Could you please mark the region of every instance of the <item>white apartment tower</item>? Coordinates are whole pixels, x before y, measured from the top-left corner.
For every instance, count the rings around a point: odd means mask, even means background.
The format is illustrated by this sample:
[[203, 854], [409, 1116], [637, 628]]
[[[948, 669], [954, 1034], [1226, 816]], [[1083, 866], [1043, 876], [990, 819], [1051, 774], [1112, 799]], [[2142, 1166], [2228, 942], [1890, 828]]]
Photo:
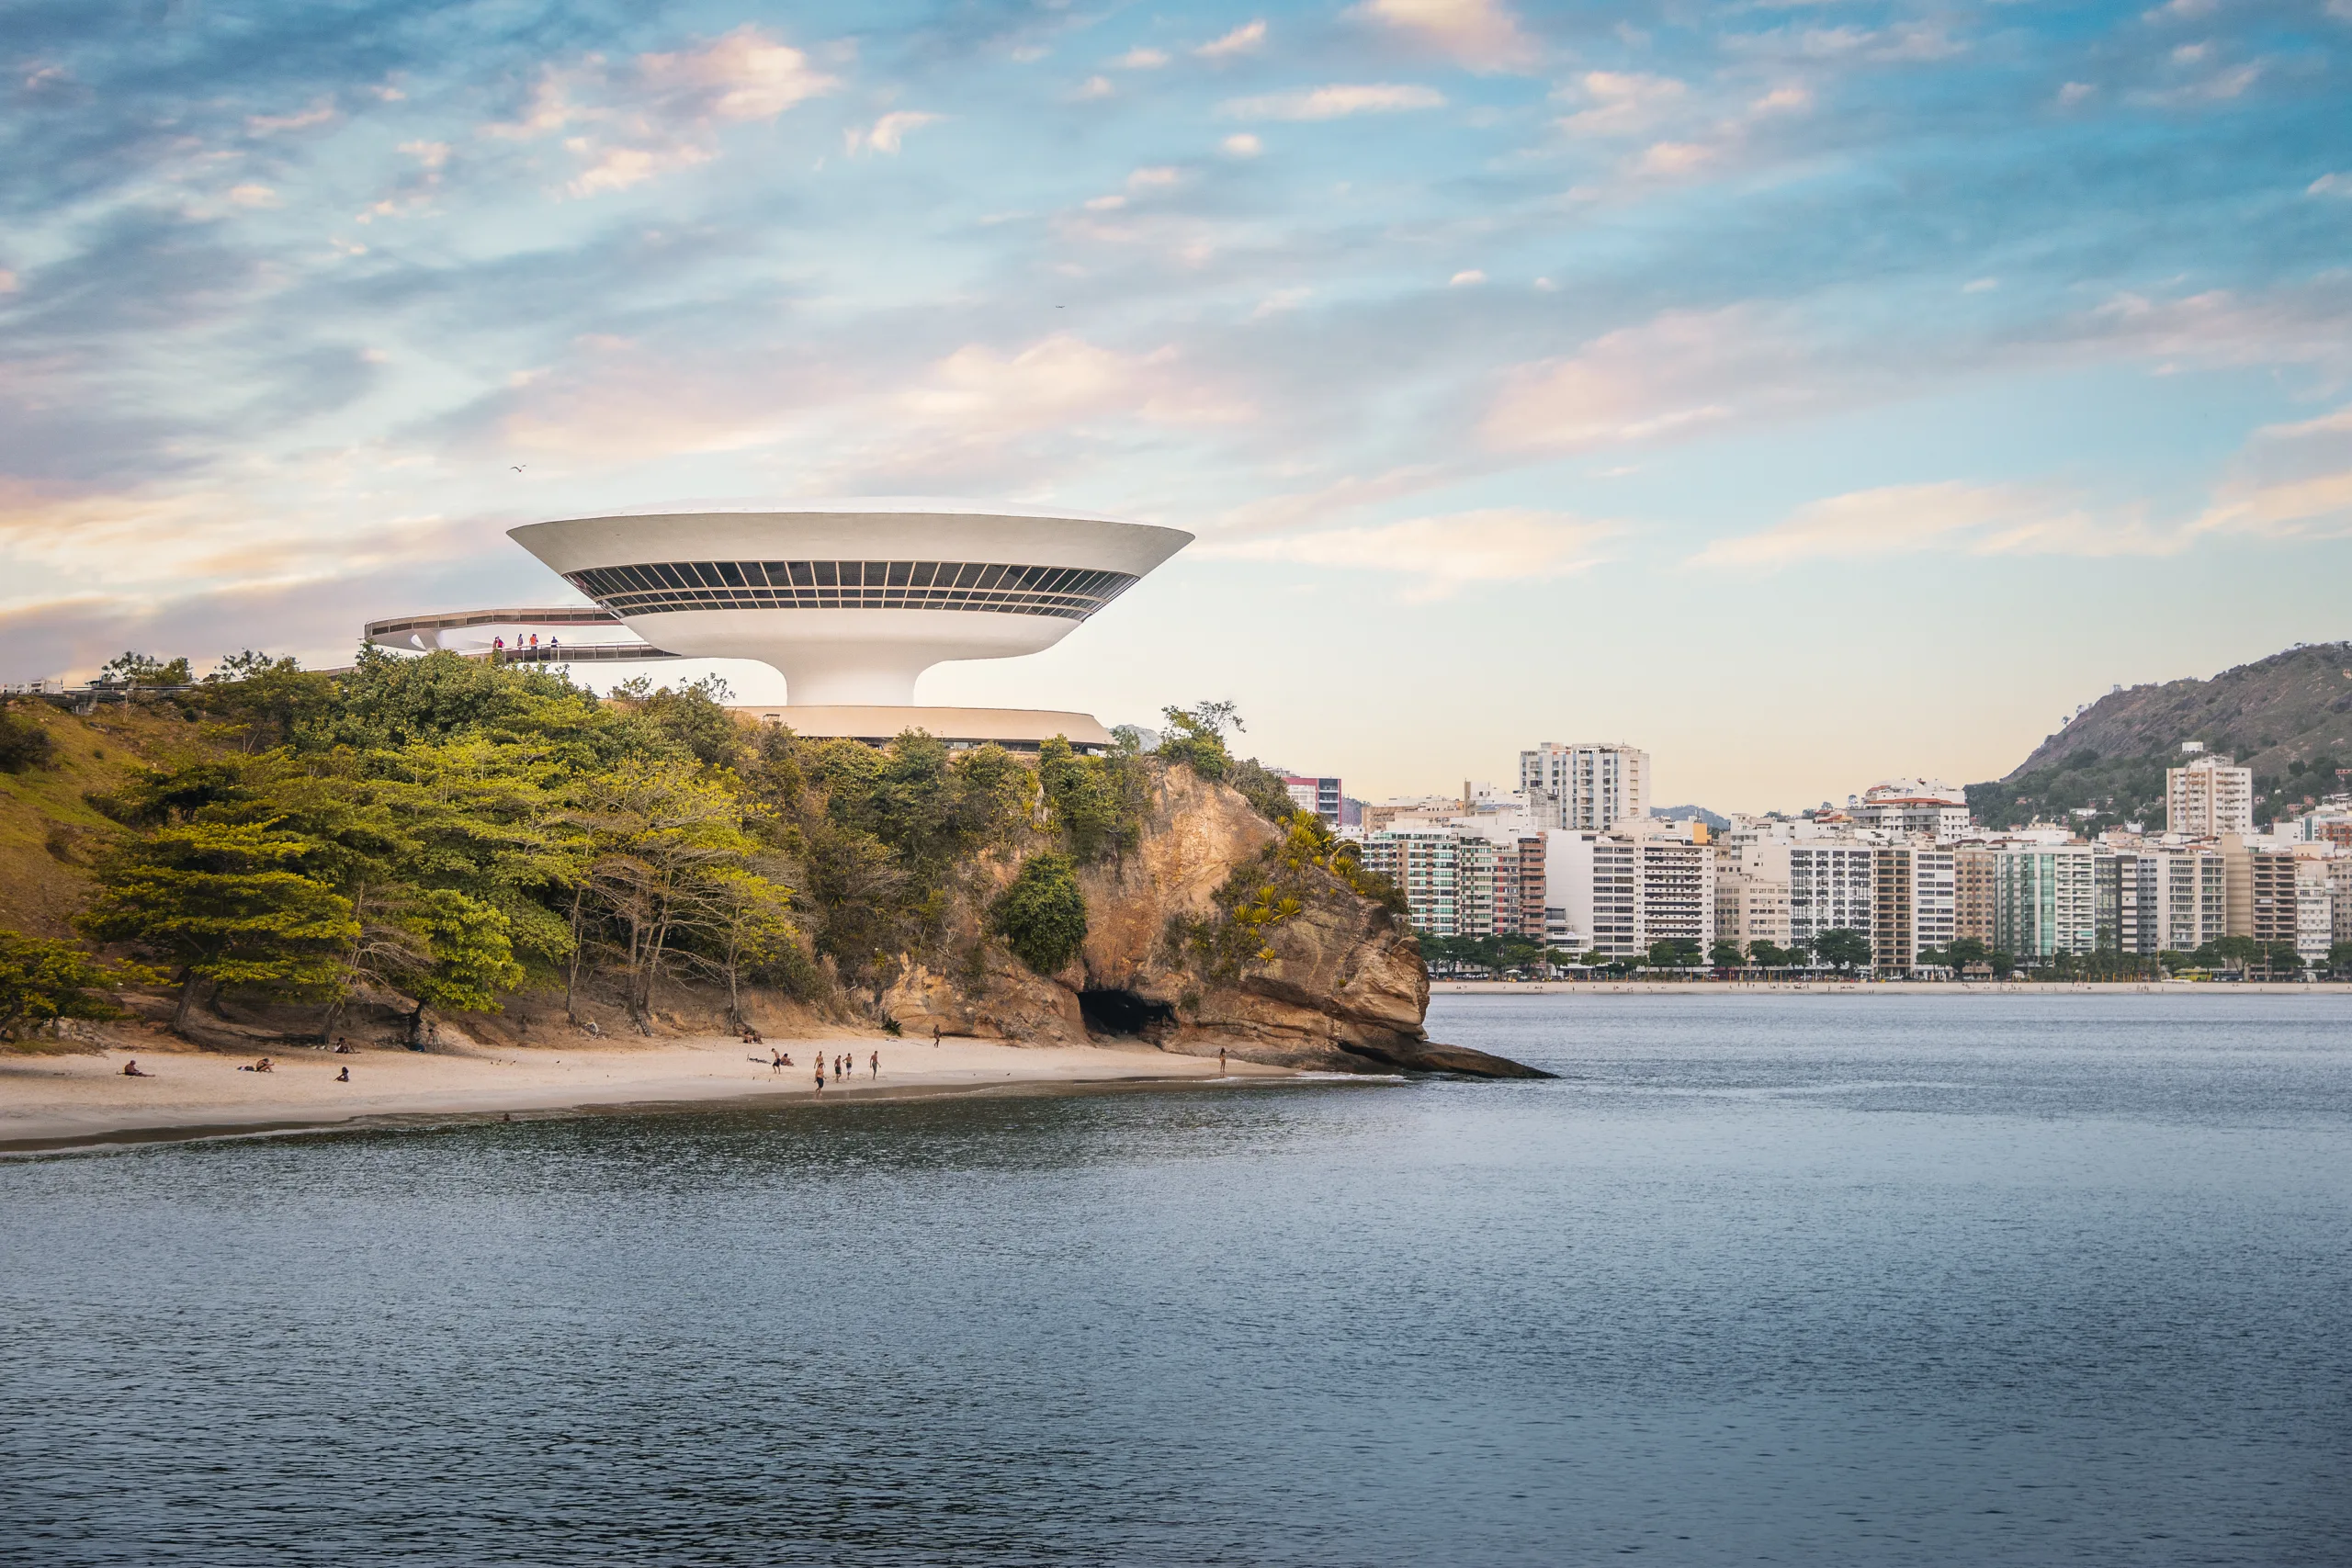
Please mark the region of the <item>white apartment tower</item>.
[[2195, 838], [2213, 838], [2227, 833], [2249, 834], [2254, 830], [2252, 770], [2236, 766], [2227, 755], [2195, 756], [2186, 766], [2166, 770], [2167, 828], [2170, 832]]
[[1787, 886], [1788, 942], [1808, 944], [1832, 930], [1847, 930], [1875, 937], [1876, 847], [1849, 841], [1814, 840], [1802, 842], [1767, 841], [1744, 849], [1742, 870]]
[[1640, 957], [1655, 941], [1671, 939], [1689, 943], [1695, 954], [1703, 954], [1717, 932], [1717, 903], [1714, 856], [1712, 847], [1664, 832], [1626, 829], [1610, 832], [1552, 830], [1545, 835], [1544, 871], [1546, 911], [1558, 911], [1555, 944], [1581, 944], [1577, 951], [1597, 951], [1609, 957]]
[[1540, 827], [1566, 831], [1603, 831], [1628, 818], [1646, 818], [1650, 807], [1649, 754], [1624, 743], [1546, 743], [1521, 753], [1520, 787]]

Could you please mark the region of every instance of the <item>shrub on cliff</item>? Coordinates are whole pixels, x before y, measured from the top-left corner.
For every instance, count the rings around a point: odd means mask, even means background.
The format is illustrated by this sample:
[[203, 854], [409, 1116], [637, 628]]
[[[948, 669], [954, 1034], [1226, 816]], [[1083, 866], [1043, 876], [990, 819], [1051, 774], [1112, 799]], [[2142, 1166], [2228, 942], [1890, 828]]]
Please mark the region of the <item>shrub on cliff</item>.
[[1228, 726], [1238, 730], [1244, 728], [1231, 702], [1208, 702], [1189, 710], [1171, 705], [1163, 710], [1169, 728], [1156, 753], [1166, 761], [1184, 763], [1205, 781], [1224, 782], [1233, 763], [1223, 735]]
[[1041, 748], [1037, 779], [1052, 821], [1072, 857], [1083, 863], [1123, 855], [1140, 840], [1151, 784], [1145, 760], [1132, 743], [1121, 743], [1106, 755], [1082, 756], [1060, 735], [1046, 739]]
[[44, 727], [31, 717], [6, 707], [0, 707], [0, 773], [19, 773], [52, 763], [56, 747]]
[[1070, 860], [1064, 855], [1049, 853], [1032, 856], [989, 908], [989, 927], [1024, 964], [1040, 974], [1050, 975], [1061, 969], [1076, 955], [1087, 932], [1087, 910]]

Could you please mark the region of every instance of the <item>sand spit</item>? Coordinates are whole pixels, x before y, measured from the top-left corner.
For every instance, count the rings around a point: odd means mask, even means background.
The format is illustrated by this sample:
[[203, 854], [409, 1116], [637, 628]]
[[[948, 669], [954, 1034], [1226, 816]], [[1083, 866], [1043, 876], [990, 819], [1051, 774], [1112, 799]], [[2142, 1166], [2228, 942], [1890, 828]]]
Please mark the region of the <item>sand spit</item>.
[[[42, 1055], [0, 1054], [0, 1153], [28, 1154], [109, 1145], [262, 1133], [729, 1102], [749, 1106], [813, 1101], [816, 1058], [849, 1055], [857, 1066], [849, 1080], [828, 1076], [824, 1101], [1217, 1081], [1218, 1062], [1136, 1045], [1023, 1047], [970, 1040], [880, 1040], [868, 1036], [780, 1041], [757, 1048], [726, 1037], [447, 1054], [370, 1049], [340, 1055], [312, 1048], [276, 1054], [270, 1073], [239, 1071], [255, 1057], [178, 1049]], [[1295, 1071], [1234, 1060], [1226, 1072], [1229, 1080], [1294, 1078]], [[796, 1065], [777, 1071], [768, 1064], [772, 1049], [789, 1055]], [[133, 1058], [151, 1077], [126, 1078], [122, 1066]]]

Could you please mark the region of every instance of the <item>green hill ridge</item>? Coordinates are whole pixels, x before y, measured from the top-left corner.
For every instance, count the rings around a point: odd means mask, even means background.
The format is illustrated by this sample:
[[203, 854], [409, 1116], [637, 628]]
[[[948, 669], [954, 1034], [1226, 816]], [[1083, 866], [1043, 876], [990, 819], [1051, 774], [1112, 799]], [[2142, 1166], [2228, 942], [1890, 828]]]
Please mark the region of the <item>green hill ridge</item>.
[[2002, 779], [1967, 786], [1968, 800], [1979, 821], [1990, 828], [2014, 827], [2034, 819], [2062, 819], [2076, 808], [2092, 808], [2096, 814], [2081, 821], [2087, 831], [2134, 820], [2153, 830], [2164, 826], [2164, 770], [2180, 764], [2182, 742], [2201, 741], [2208, 750], [2228, 754], [2254, 771], [2257, 822], [2269, 821], [2352, 784], [2352, 641], [2299, 646], [2207, 678], [2143, 684], [2110, 693], [2041, 742], [2019, 766]]

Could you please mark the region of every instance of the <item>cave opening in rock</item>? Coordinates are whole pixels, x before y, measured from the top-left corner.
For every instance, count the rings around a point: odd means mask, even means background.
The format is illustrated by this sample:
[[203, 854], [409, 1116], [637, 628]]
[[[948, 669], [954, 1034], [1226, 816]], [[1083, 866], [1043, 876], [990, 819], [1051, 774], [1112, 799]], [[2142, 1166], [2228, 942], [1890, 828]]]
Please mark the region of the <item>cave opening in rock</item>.
[[1176, 1021], [1171, 1004], [1148, 998], [1124, 988], [1084, 989], [1079, 996], [1083, 1019], [1091, 1033], [1141, 1036], [1158, 1026], [1170, 1025]]

